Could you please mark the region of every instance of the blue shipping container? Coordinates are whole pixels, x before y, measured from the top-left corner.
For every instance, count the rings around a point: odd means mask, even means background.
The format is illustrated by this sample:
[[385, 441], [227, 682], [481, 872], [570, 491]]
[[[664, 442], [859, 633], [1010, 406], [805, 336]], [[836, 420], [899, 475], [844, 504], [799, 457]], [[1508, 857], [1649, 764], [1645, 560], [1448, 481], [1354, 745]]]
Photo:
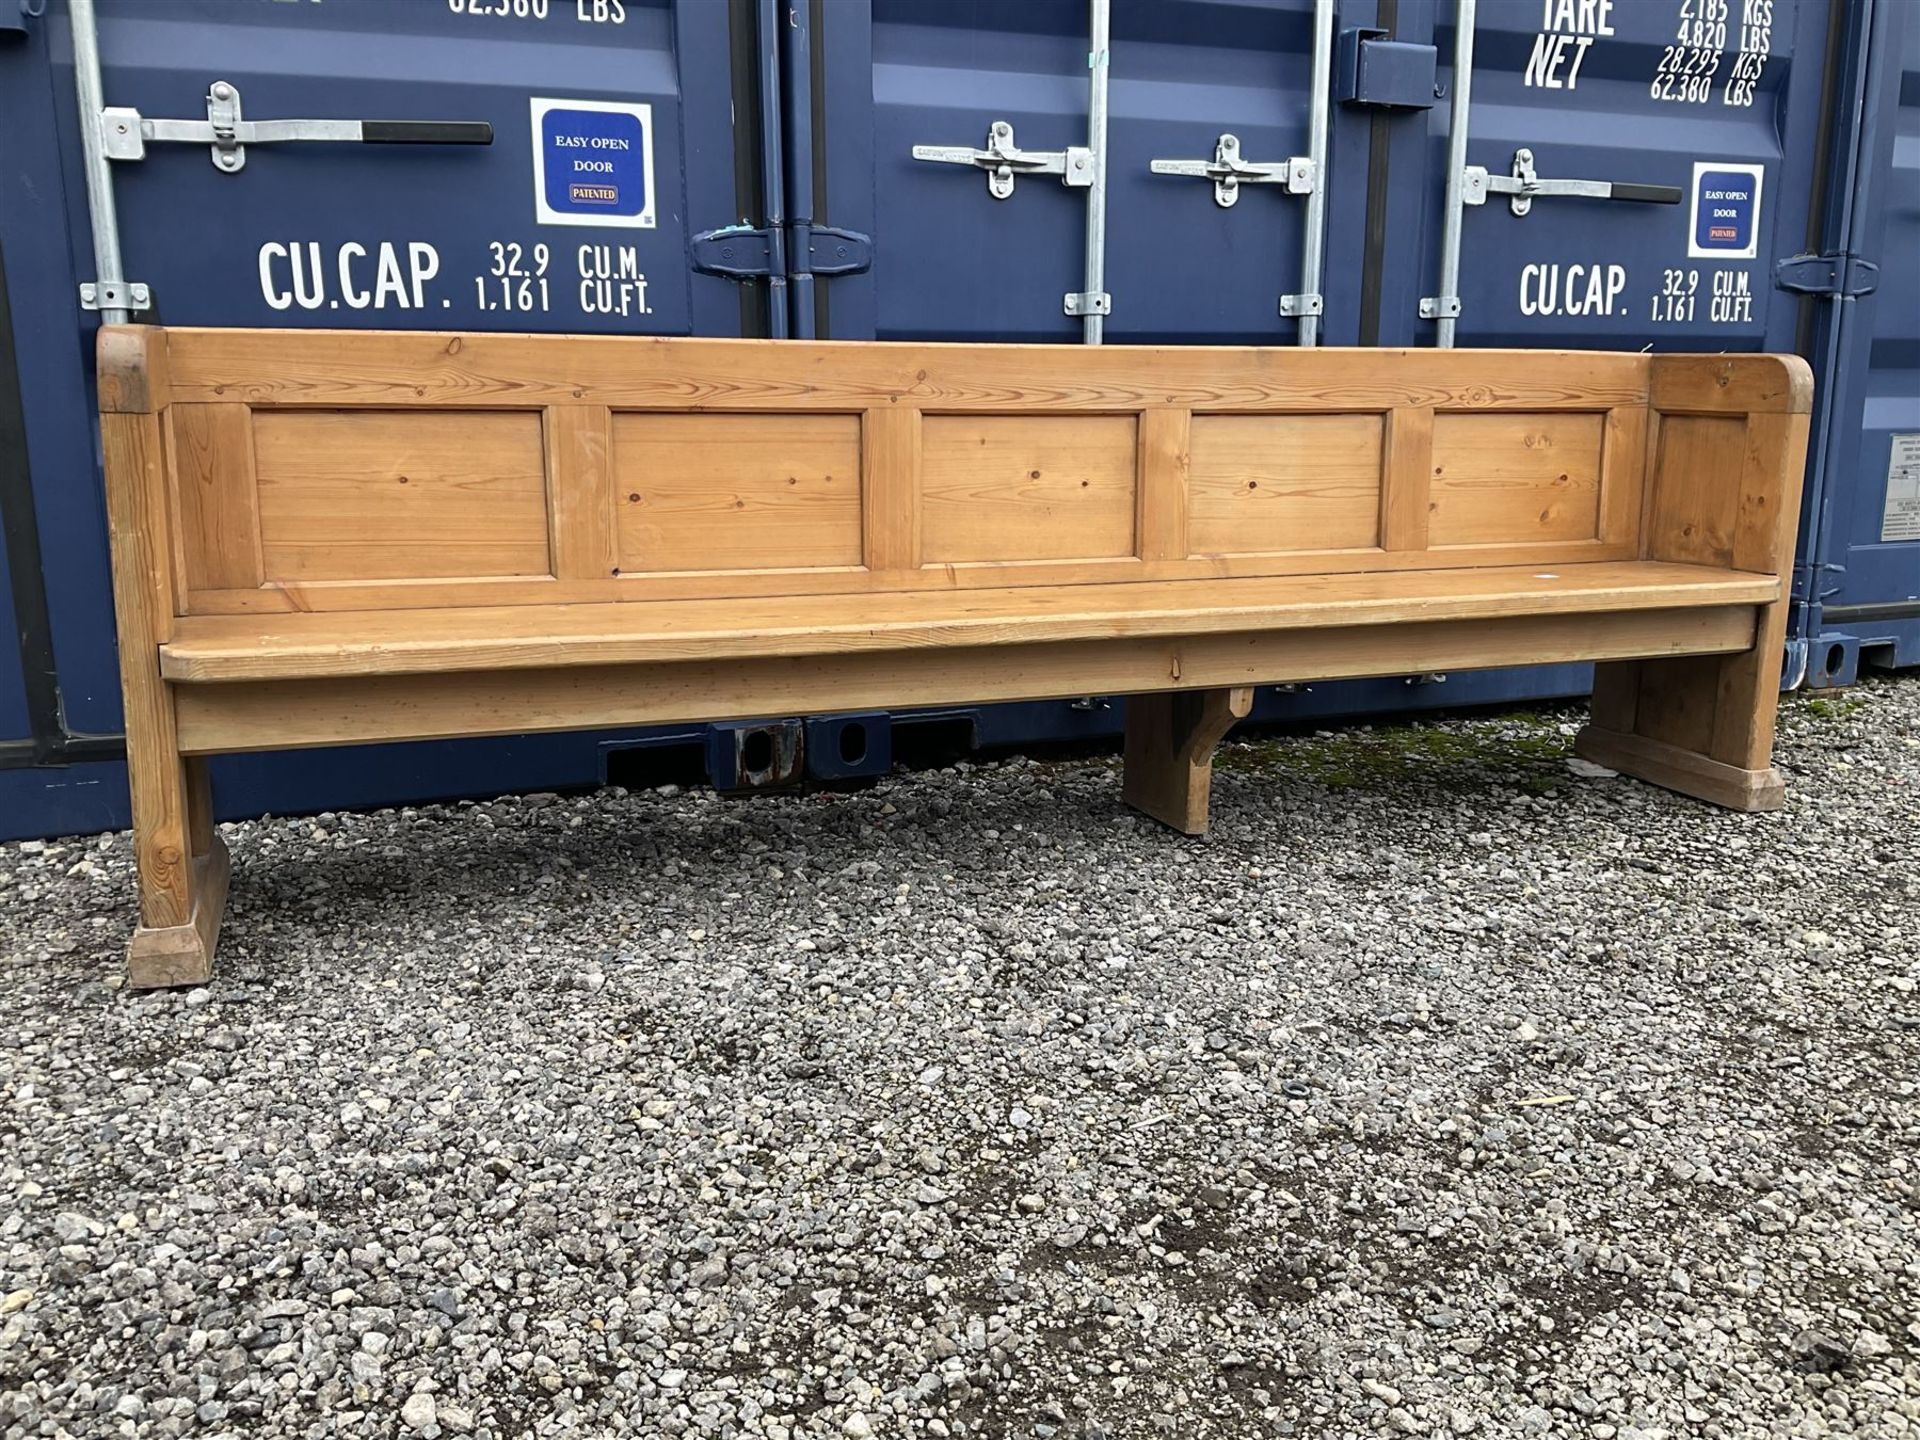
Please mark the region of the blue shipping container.
[[[1911, 665], [1920, 649], [1920, 143], [1915, 107], [1920, 18], [1904, 0], [1118, 0], [1063, 0], [58, 0], [43, 13], [0, 17], [0, 247], [12, 310], [0, 380], [0, 494], [16, 655], [0, 655], [0, 837], [124, 824], [124, 778], [111, 759], [120, 711], [90, 376], [93, 328], [80, 287], [106, 279], [127, 288], [92, 301], [170, 323], [895, 338], [1519, 346], [1802, 351], [1817, 365], [1824, 428], [1814, 439], [1790, 678], [1845, 682], [1866, 658]], [[701, 743], [722, 784], [871, 772], [886, 763], [886, 716], [824, 722], [369, 748], [219, 761], [218, 804], [228, 815], [596, 782], [629, 744]], [[1582, 693], [1588, 672], [1564, 667], [1263, 692], [1256, 715], [1270, 719]], [[983, 744], [1114, 733], [1119, 707], [1097, 699], [927, 715]], [[78, 85], [93, 37], [123, 273], [106, 275], [90, 210]], [[401, 121], [313, 139], [222, 140], [233, 120]], [[588, 171], [564, 139], [597, 138]], [[25, 427], [5, 423], [10, 385]]]

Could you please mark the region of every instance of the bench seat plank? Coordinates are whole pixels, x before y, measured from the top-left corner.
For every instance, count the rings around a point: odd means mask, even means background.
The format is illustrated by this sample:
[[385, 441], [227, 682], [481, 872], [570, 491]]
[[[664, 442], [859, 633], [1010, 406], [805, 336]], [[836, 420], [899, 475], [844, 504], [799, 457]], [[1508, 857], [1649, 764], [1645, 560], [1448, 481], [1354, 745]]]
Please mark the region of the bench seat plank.
[[191, 683], [519, 669], [552, 666], [799, 656], [960, 645], [980, 646], [1659, 609], [1768, 604], [1780, 598], [1775, 576], [1685, 564], [1631, 561], [1582, 563], [1549, 570], [1532, 567], [1013, 588], [994, 590], [422, 610], [185, 617], [161, 651], [161, 672], [170, 682]]

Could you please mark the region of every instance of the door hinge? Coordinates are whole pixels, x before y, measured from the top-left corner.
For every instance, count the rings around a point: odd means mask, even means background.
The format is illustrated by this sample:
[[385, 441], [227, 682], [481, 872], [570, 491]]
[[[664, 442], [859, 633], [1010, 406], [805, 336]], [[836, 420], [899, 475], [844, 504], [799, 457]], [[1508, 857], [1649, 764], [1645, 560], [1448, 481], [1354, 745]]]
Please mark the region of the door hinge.
[[1878, 283], [1878, 265], [1855, 256], [1842, 254], [1796, 255], [1781, 260], [1775, 265], [1776, 287], [1796, 293], [1855, 298], [1875, 293]]
[[[769, 228], [739, 224], [696, 234], [689, 240], [692, 266], [697, 272], [740, 280], [771, 277], [775, 269], [776, 234]], [[865, 272], [872, 264], [872, 238], [851, 230], [821, 225], [807, 226], [807, 264], [792, 269], [818, 276], [833, 276]], [[780, 273], [789, 273], [783, 262]]]

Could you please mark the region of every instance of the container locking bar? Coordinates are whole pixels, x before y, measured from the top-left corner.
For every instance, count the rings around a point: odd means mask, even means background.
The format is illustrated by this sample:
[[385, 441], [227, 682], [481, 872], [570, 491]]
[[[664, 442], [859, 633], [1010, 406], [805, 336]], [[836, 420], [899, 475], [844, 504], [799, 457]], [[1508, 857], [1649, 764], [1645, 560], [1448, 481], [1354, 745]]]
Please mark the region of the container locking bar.
[[1016, 146], [1012, 123], [1003, 119], [991, 121], [985, 147], [914, 145], [910, 152], [916, 160], [978, 167], [986, 172], [989, 194], [998, 201], [1010, 198], [1019, 175], [1057, 175], [1067, 187], [1086, 190], [1084, 289], [1062, 295], [1063, 314], [1081, 319], [1083, 342], [1092, 346], [1103, 342], [1105, 318], [1112, 313], [1112, 296], [1105, 288], [1107, 142], [1110, 69], [1110, 0], [1089, 0], [1087, 145], [1056, 151], [1023, 151]]
[[494, 134], [489, 121], [301, 119], [245, 121], [239, 91], [232, 83], [220, 79], [209, 86], [206, 120], [148, 119], [132, 107], [104, 107], [99, 114], [103, 153], [111, 161], [144, 161], [147, 143], [206, 144], [216, 170], [233, 175], [245, 167], [247, 145], [304, 142], [391, 144], [490, 145]]
[[989, 193], [996, 199], [1010, 199], [1017, 175], [1058, 175], [1068, 187], [1085, 188], [1094, 184], [1094, 156], [1091, 147], [1069, 147], [1062, 151], [1027, 151], [1016, 148], [1012, 123], [998, 119], [991, 123], [984, 150], [961, 146], [913, 145], [912, 158], [924, 161], [976, 166], [986, 171]]
[[1297, 155], [1281, 162], [1248, 162], [1242, 158], [1238, 136], [1224, 132], [1217, 140], [1214, 158], [1210, 161], [1196, 160], [1155, 159], [1150, 162], [1151, 173], [1212, 179], [1216, 204], [1223, 208], [1230, 208], [1237, 202], [1241, 184], [1282, 184], [1289, 194], [1311, 194], [1316, 186], [1316, 168], [1311, 158]]
[[1516, 150], [1510, 176], [1493, 175], [1483, 166], [1466, 166], [1463, 172], [1462, 202], [1467, 205], [1484, 205], [1490, 193], [1508, 195], [1513, 215], [1526, 216], [1535, 197], [1574, 197], [1677, 206], [1684, 197], [1680, 187], [1608, 181], [1542, 179], [1537, 176], [1532, 150], [1523, 148]]
[[[1225, 132], [1218, 138], [1213, 161], [1156, 159], [1150, 162], [1151, 173], [1213, 179], [1215, 203], [1226, 209], [1236, 204], [1242, 184], [1282, 184], [1288, 193], [1311, 196], [1318, 190], [1318, 167], [1313, 157], [1295, 156], [1279, 162], [1247, 162], [1241, 158], [1239, 137]], [[1279, 314], [1289, 317], [1316, 317], [1323, 313], [1323, 299], [1316, 287], [1311, 291], [1280, 296]]]
[[1299, 291], [1279, 296], [1278, 314], [1298, 320], [1298, 343], [1304, 346], [1318, 345], [1324, 304], [1322, 289], [1326, 204], [1324, 176], [1327, 165], [1334, 46], [1335, 0], [1315, 0], [1313, 76], [1309, 106], [1309, 154], [1275, 162], [1248, 162], [1242, 158], [1239, 137], [1227, 132], [1218, 137], [1213, 161], [1153, 159], [1149, 167], [1152, 173], [1212, 179], [1216, 205], [1228, 209], [1237, 202], [1242, 184], [1282, 184], [1288, 193], [1306, 196]]

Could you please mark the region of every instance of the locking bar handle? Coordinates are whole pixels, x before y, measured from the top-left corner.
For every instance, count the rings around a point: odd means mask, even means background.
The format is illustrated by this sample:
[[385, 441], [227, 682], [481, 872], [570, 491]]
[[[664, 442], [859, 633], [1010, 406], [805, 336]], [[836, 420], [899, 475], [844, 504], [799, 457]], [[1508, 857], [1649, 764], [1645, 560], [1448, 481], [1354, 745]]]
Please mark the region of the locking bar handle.
[[1509, 196], [1514, 215], [1527, 215], [1533, 198], [1554, 197], [1586, 198], [1677, 206], [1684, 198], [1680, 187], [1626, 182], [1567, 179], [1541, 179], [1537, 175], [1532, 151], [1523, 147], [1515, 152], [1511, 175], [1497, 175], [1480, 166], [1465, 167], [1462, 200], [1465, 205], [1483, 205], [1491, 193]]
[[493, 138], [493, 126], [484, 121], [390, 120], [364, 120], [359, 122], [361, 143], [374, 144], [491, 145]]
[[148, 143], [206, 144], [215, 168], [230, 175], [244, 169], [247, 145], [304, 142], [459, 145], [491, 145], [494, 128], [486, 121], [311, 119], [280, 119], [256, 121], [244, 120], [239, 90], [230, 81], [217, 80], [208, 88], [206, 120], [147, 118], [133, 107], [102, 107], [98, 121], [103, 153], [108, 160], [130, 162], [145, 160]]
[[998, 200], [1012, 196], [1016, 175], [1059, 175], [1068, 187], [1083, 188], [1093, 186], [1093, 152], [1091, 147], [1070, 147], [1061, 151], [1028, 151], [1017, 148], [1011, 123], [1001, 119], [991, 122], [984, 149], [963, 146], [913, 145], [911, 153], [915, 160], [974, 166], [986, 171], [990, 194]]
[[1685, 196], [1680, 187], [1673, 186], [1641, 184], [1628, 182], [1610, 182], [1608, 199], [1627, 202], [1661, 204], [1680, 204]]
[[1238, 137], [1229, 132], [1218, 136], [1213, 160], [1155, 159], [1150, 162], [1150, 173], [1208, 179], [1214, 181], [1214, 198], [1217, 205], [1228, 209], [1238, 201], [1240, 184], [1282, 184], [1290, 194], [1310, 194], [1316, 185], [1315, 164], [1310, 158], [1297, 156], [1278, 162], [1251, 162], [1243, 160]]

